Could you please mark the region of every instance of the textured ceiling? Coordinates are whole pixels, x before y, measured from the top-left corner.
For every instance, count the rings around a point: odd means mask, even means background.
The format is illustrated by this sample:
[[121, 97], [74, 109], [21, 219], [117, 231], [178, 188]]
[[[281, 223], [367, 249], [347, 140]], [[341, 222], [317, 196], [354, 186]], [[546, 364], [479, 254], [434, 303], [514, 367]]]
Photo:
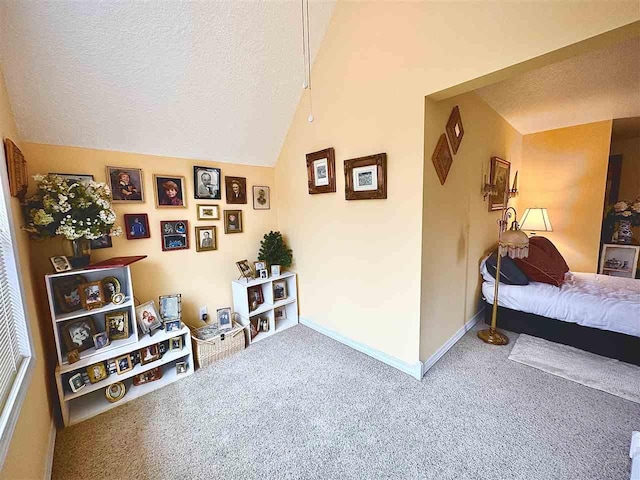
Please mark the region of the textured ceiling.
[[640, 39], [636, 38], [622, 43], [540, 68], [476, 91], [483, 99], [521, 133], [525, 134], [610, 119], [640, 116]]
[[[128, 2], [58, 1], [1, 1], [0, 6], [0, 59], [20, 135], [25, 141], [259, 165], [274, 165], [300, 96], [304, 79], [300, 1], [203, 2], [197, 1]], [[311, 1], [310, 7], [312, 55], [316, 53], [332, 14], [336, 1]]]

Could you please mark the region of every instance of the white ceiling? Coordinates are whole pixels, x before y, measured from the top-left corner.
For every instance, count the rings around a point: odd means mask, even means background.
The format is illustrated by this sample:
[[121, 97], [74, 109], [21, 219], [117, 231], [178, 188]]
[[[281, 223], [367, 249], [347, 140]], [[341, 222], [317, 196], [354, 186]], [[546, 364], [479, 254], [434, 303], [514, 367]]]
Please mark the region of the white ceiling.
[[599, 50], [540, 68], [495, 84], [476, 90], [479, 96], [521, 133], [525, 134], [611, 119], [640, 116], [640, 39], [636, 38]]
[[[303, 77], [301, 10], [299, 1], [171, 1], [155, 2], [33, 1], [4, 1], [0, 2], [0, 59], [19, 132], [24, 141], [259, 165], [274, 165], [300, 97]], [[311, 48], [314, 56], [324, 35], [335, 6], [335, 0], [319, 0], [310, 2]]]

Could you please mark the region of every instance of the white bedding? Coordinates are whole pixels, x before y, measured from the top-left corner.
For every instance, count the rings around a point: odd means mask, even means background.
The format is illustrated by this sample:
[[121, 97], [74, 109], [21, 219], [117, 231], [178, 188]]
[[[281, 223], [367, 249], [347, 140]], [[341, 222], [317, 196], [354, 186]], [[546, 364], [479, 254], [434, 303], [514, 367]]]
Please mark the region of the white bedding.
[[[565, 276], [565, 281], [560, 288], [545, 283], [533, 282], [526, 286], [520, 286], [499, 284], [499, 306], [582, 325], [640, 337], [640, 280], [593, 274], [568, 272]], [[483, 260], [481, 270], [484, 280], [482, 287], [483, 296], [489, 304], [493, 304], [494, 286], [494, 278], [488, 273]]]

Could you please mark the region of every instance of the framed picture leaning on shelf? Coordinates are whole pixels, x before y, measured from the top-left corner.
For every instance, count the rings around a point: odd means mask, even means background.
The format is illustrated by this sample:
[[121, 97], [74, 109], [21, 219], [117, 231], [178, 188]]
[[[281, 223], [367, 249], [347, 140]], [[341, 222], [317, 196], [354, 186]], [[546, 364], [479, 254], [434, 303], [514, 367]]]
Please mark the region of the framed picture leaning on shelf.
[[73, 275], [53, 280], [53, 288], [55, 295], [56, 310], [63, 313], [70, 313], [82, 309], [80, 294], [80, 285], [86, 283], [87, 279], [81, 275]]
[[156, 310], [154, 301], [152, 300], [136, 307], [136, 316], [138, 324], [142, 332], [146, 334], [162, 326], [161, 320]]
[[287, 298], [287, 288], [285, 279], [278, 281], [273, 281], [273, 295], [274, 301], [283, 300]]
[[86, 310], [90, 310], [101, 307], [107, 303], [101, 281], [95, 281], [82, 284], [79, 287], [82, 307]]
[[127, 339], [129, 336], [129, 310], [121, 310], [123, 311], [110, 312], [105, 314], [105, 328], [110, 340], [114, 340]]
[[88, 316], [64, 323], [62, 327], [63, 337], [65, 345], [68, 351], [76, 350], [81, 352], [94, 347], [95, 323], [93, 317]]

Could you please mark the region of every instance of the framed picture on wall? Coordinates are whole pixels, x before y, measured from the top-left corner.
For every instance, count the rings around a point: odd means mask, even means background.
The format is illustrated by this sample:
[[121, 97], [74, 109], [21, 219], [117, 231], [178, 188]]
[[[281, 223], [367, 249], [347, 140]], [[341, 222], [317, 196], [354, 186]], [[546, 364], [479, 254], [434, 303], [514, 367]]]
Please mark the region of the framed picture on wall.
[[150, 238], [150, 230], [149, 226], [148, 215], [144, 213], [138, 214], [125, 214], [124, 217], [126, 238], [129, 240], [138, 239]]
[[498, 157], [491, 157], [490, 172], [490, 183], [496, 186], [496, 195], [489, 195], [489, 212], [494, 211], [501, 210], [505, 207], [508, 200], [508, 195], [507, 191], [509, 187], [510, 171], [510, 162], [507, 161]]
[[270, 210], [270, 188], [267, 186], [253, 186], [253, 208], [256, 210]]
[[345, 184], [345, 196], [346, 200], [374, 199], [387, 199], [387, 190], [386, 153], [379, 154], [347, 160], [344, 161]]
[[242, 177], [233, 177], [225, 176], [226, 200], [228, 204], [247, 204], [246, 178]]
[[188, 224], [188, 220], [180, 220], [176, 221], [160, 221], [162, 244], [162, 251], [168, 251], [185, 249], [189, 249]]
[[216, 226], [200, 226], [195, 228], [196, 242], [196, 252], [217, 250], [217, 245]]
[[328, 148], [320, 151], [311, 153], [306, 155], [309, 194], [316, 194], [336, 192], [335, 163], [335, 154], [333, 148]]
[[240, 233], [243, 231], [242, 216], [242, 210], [223, 210], [224, 220], [225, 234]]
[[218, 168], [194, 166], [194, 197], [198, 199], [221, 200], [221, 169]]
[[143, 180], [143, 175], [141, 169], [125, 167], [120, 167], [106, 166], [107, 177], [112, 193], [113, 203], [128, 203], [135, 202], [144, 203]]
[[155, 194], [156, 208], [186, 208], [185, 177], [180, 176], [162, 175], [153, 174]]
[[197, 204], [197, 220], [220, 220], [219, 211], [219, 205], [213, 205]]

